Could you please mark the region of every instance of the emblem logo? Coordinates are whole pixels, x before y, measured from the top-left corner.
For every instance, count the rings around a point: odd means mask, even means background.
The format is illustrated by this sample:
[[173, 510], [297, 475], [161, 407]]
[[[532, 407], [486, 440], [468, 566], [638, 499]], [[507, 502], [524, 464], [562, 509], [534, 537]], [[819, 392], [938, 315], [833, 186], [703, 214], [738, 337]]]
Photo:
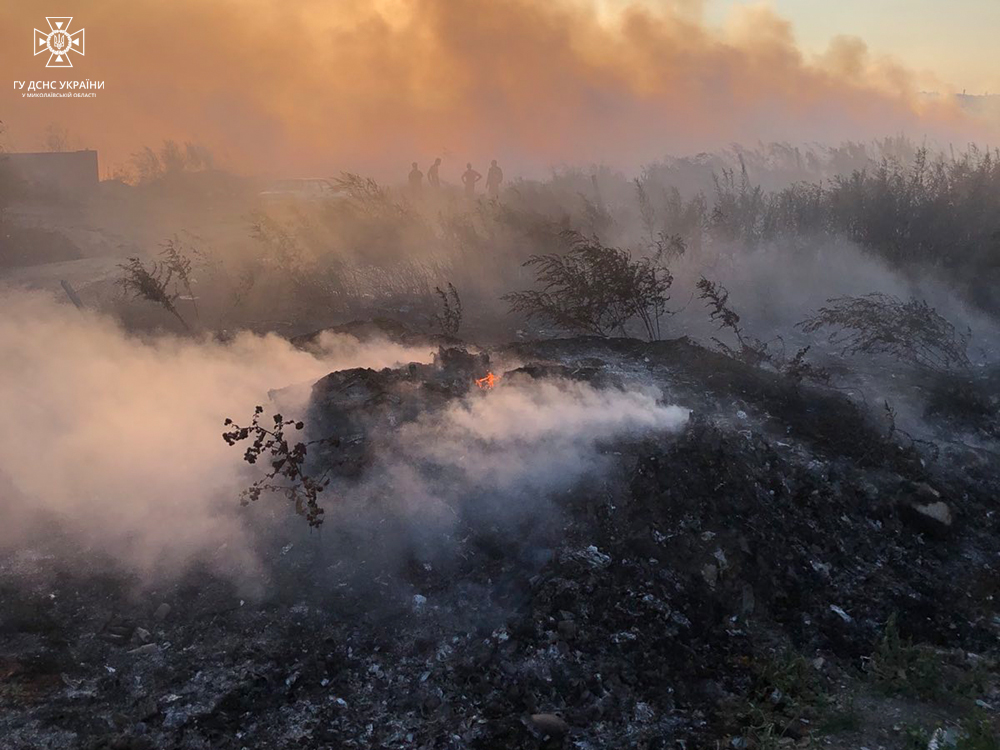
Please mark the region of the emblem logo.
[[70, 53], [77, 53], [84, 56], [85, 39], [84, 35], [85, 29], [80, 29], [74, 32], [68, 30], [73, 17], [46, 17], [51, 32], [44, 32], [38, 29], [34, 29], [34, 55], [36, 56], [44, 52], [49, 52], [49, 59], [45, 66], [49, 68], [62, 67], [73, 67], [70, 57]]

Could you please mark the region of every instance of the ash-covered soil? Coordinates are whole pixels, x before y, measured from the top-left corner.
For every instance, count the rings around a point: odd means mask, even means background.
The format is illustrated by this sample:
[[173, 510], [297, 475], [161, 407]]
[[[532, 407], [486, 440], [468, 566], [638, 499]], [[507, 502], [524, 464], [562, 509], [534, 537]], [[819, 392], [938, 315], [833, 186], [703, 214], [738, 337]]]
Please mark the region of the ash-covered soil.
[[361, 522], [339, 528], [332, 511], [319, 534], [282, 515], [282, 497], [261, 497], [276, 519], [261, 544], [265, 572], [256, 592], [206, 567], [189, 571], [182, 581], [153, 587], [106, 564], [93, 549], [69, 558], [55, 518], [49, 538], [6, 558], [0, 566], [0, 748], [771, 748], [788, 746], [854, 748], [997, 747], [1000, 527], [1000, 466], [994, 443], [955, 436], [955, 424], [941, 416], [941, 441], [914, 440], [859, 400], [736, 363], [683, 339], [655, 343], [578, 338], [514, 344], [480, 356], [444, 349], [436, 364], [334, 373], [315, 384], [307, 420], [313, 432], [339, 436], [312, 458], [333, 469], [342, 489], [363, 476], [399, 427], [460, 398], [494, 398], [500, 390], [478, 392], [473, 382], [491, 368], [501, 376], [497, 390], [527, 379], [586, 382], [598, 390], [656, 386], [664, 402], [692, 410], [681, 431], [624, 438], [599, 447], [607, 468], [505, 525], [460, 509], [443, 536], [414, 540], [405, 533], [405, 520], [372, 510]]

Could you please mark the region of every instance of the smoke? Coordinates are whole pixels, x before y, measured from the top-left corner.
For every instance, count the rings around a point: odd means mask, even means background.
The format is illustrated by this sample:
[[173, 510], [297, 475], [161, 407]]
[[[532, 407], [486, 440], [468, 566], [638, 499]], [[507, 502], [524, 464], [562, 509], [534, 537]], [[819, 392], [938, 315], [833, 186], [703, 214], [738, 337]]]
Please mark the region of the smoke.
[[429, 410], [389, 434], [377, 435], [377, 456], [360, 481], [338, 483], [333, 491], [341, 500], [327, 506], [327, 523], [337, 528], [350, 528], [369, 538], [364, 554], [370, 560], [380, 555], [389, 565], [409, 555], [440, 563], [451, 563], [455, 531], [491, 534], [505, 546], [530, 543], [531, 533], [562, 517], [560, 511], [580, 493], [594, 499], [606, 482], [614, 484], [622, 442], [661, 436], [679, 431], [688, 421], [689, 409], [663, 403], [659, 389], [632, 384], [627, 389], [597, 388], [585, 382], [531, 378], [517, 374], [501, 378], [494, 390], [474, 391], [439, 410]]
[[124, 162], [132, 151], [168, 138], [205, 143], [232, 167], [336, 172], [342, 169], [395, 174], [411, 160], [443, 155], [452, 180], [463, 161], [498, 157], [521, 172], [563, 162], [602, 161], [628, 167], [672, 152], [714, 148], [732, 141], [864, 139], [902, 130], [917, 135], [975, 137], [954, 110], [919, 97], [919, 89], [937, 84], [869, 51], [861, 39], [838, 37], [824, 54], [809, 57], [799, 49], [789, 24], [765, 5], [738, 5], [722, 29], [706, 24], [699, 1], [597, 6], [585, 0], [412, 0], [283, 3], [276, 0], [151, 0], [140, 5], [119, 0], [85, 0], [74, 5], [74, 26], [86, 27], [88, 51], [72, 70], [46, 70], [26, 51], [32, 28], [46, 23], [35, 6], [7, 2], [0, 10], [0, 67], [16, 80], [89, 79], [107, 81], [97, 99], [61, 100], [24, 99], [6, 83], [1, 103], [11, 148], [31, 150], [49, 122], [69, 124], [72, 144], [100, 148], [104, 165]]
[[546, 495], [570, 487], [582, 479], [601, 475], [606, 465], [599, 448], [614, 440], [677, 430], [686, 422], [689, 410], [660, 403], [658, 390], [599, 390], [585, 383], [518, 378], [502, 380], [496, 388], [485, 394], [475, 393], [438, 414], [429, 414], [399, 430], [396, 456], [410, 464], [434, 466], [433, 475], [443, 469], [449, 481], [432, 492], [444, 497], [455, 495], [454, 477], [462, 493], [494, 495], [509, 504], [522, 498], [541, 503]]
[[27, 535], [65, 530], [80, 545], [114, 557], [144, 576], [173, 575], [193, 561], [215, 561], [230, 568], [255, 566], [249, 532], [235, 498], [245, 483], [239, 455], [221, 440], [225, 417], [241, 418], [266, 401], [269, 388], [314, 380], [334, 369], [359, 366], [381, 367], [429, 358], [429, 350], [406, 348], [385, 342], [361, 344], [350, 336], [325, 337], [321, 356], [300, 352], [278, 337], [241, 334], [228, 344], [166, 337], [146, 340], [130, 337], [109, 319], [77, 310], [38, 293], [2, 291], [4, 313], [0, 329], [0, 409], [6, 424], [0, 443], [0, 550], [21, 544]]
[[[977, 361], [996, 361], [998, 354], [997, 325], [989, 315], [969, 305], [958, 288], [937, 271], [917, 268], [900, 269], [848, 240], [817, 235], [789, 242], [769, 242], [751, 251], [741, 248], [710, 265], [705, 258], [690, 258], [676, 268], [675, 288], [692, 288], [702, 275], [728, 287], [733, 307], [743, 318], [742, 323], [749, 332], [765, 339], [778, 337], [799, 345], [809, 343], [819, 350], [824, 348], [822, 337], [808, 337], [796, 329], [796, 324], [811, 316], [832, 298], [865, 295], [876, 291], [905, 299], [914, 298], [926, 301], [961, 331], [971, 333], [970, 355]], [[676, 329], [709, 341], [713, 335], [729, 336], [728, 332], [719, 333], [717, 325], [708, 320], [708, 312], [701, 300], [692, 300], [673, 321]]]
[[[44, 534], [66, 533], [73, 549], [111, 557], [146, 580], [161, 580], [182, 572], [193, 563], [204, 563], [246, 582], [260, 575], [255, 526], [236, 498], [252, 479], [251, 471], [221, 438], [225, 417], [242, 420], [267, 399], [268, 389], [313, 381], [332, 370], [363, 366], [376, 368], [429, 359], [430, 351], [382, 342], [361, 344], [351, 336], [323, 336], [316, 355], [296, 350], [280, 337], [241, 334], [229, 343], [168, 337], [142, 339], [129, 336], [109, 319], [60, 304], [40, 293], [3, 291], [4, 315], [0, 328], [0, 409], [7, 426], [0, 435], [0, 551], [15, 548]], [[360, 483], [347, 489], [342, 503], [328, 503], [327, 523], [336, 527], [354, 513], [389, 514], [402, 535], [437, 539], [451, 528], [457, 514], [512, 522], [546, 507], [547, 498], [607, 469], [602, 452], [608, 441], [675, 430], [686, 421], [687, 410], [660, 404], [655, 390], [598, 390], [584, 384], [511, 379], [490, 393], [474, 393], [435, 413], [427, 413], [385, 438], [375, 463]], [[282, 391], [282, 408], [302, 416], [307, 404], [289, 402], [289, 393], [309, 394], [304, 388]], [[271, 510], [287, 510], [281, 497], [264, 497]]]

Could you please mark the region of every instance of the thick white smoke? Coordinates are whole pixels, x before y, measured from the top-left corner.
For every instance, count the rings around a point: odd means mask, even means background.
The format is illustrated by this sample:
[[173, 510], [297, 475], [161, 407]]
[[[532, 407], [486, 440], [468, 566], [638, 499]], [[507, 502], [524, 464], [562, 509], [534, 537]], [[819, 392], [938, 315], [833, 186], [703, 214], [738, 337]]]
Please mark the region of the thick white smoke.
[[[324, 336], [318, 355], [299, 351], [277, 336], [240, 335], [228, 343], [167, 337], [141, 339], [128, 335], [110, 319], [60, 304], [44, 294], [3, 290], [4, 317], [0, 322], [0, 405], [6, 426], [0, 435], [0, 552], [52, 528], [68, 534], [74, 548], [112, 556], [148, 581], [176, 575], [193, 562], [207, 563], [252, 579], [258, 568], [254, 533], [236, 496], [255, 476], [241, 461], [242, 450], [228, 447], [221, 438], [225, 417], [245, 423], [255, 406], [266, 402], [269, 389], [311, 382], [333, 370], [355, 367], [380, 367], [429, 359], [431, 352], [384, 342], [361, 344], [350, 336]], [[394, 525], [424, 536], [448, 530], [435, 520], [471, 514], [517, 518], [545, 506], [552, 495], [604, 470], [602, 450], [608, 441], [676, 430], [687, 420], [687, 410], [661, 404], [654, 390], [599, 390], [586, 384], [511, 378], [489, 393], [476, 392], [404, 426], [384, 442], [381, 454], [349, 496], [328, 507], [326, 522], [333, 525], [370, 506], [392, 514]], [[285, 413], [304, 414], [306, 403], [290, 404], [283, 394]], [[283, 497], [260, 500], [287, 511]]]
[[58, 303], [44, 294], [3, 290], [0, 326], [0, 407], [6, 426], [0, 433], [0, 549], [20, 543], [28, 532], [51, 527], [70, 531], [76, 541], [117, 558], [143, 575], [177, 573], [186, 563], [211, 557], [225, 545], [225, 565], [254, 565], [247, 533], [236, 499], [245, 480], [239, 454], [221, 440], [224, 418], [244, 419], [256, 404], [266, 403], [269, 389], [319, 378], [332, 370], [360, 366], [377, 368], [430, 358], [430, 349], [409, 349], [386, 342], [361, 345], [351, 336], [325, 336], [321, 356], [299, 351], [278, 336], [239, 335], [229, 343], [168, 337], [141, 339], [127, 335], [110, 319]]
[[601, 471], [600, 446], [610, 441], [676, 430], [687, 421], [688, 409], [658, 403], [659, 392], [653, 389], [597, 389], [584, 382], [537, 380], [524, 377], [509, 382], [502, 379], [494, 390], [456, 402], [439, 414], [430, 414], [402, 429], [399, 436], [400, 454], [411, 463], [428, 463], [448, 467], [461, 476], [465, 484], [492, 489], [502, 494], [527, 493], [540, 496]]

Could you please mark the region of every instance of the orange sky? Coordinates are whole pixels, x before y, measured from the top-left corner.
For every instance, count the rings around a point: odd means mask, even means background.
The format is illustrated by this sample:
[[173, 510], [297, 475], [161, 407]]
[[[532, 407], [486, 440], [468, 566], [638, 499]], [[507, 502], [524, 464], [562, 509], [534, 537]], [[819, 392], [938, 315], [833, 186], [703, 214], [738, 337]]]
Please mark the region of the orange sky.
[[[940, 104], [929, 110], [916, 95], [924, 83], [907, 70], [844, 38], [819, 56], [800, 52], [790, 24], [765, 6], [736, 7], [721, 25], [704, 23], [699, 0], [607, 5], [583, 0], [321, 0], [291, 3], [275, 0], [79, 0], [60, 12], [75, 17], [71, 29], [86, 28], [86, 57], [75, 56], [73, 69], [46, 69], [44, 55], [32, 57], [33, 28], [47, 28], [44, 14], [27, 3], [0, 6], [0, 68], [5, 76], [0, 115], [7, 127], [5, 146], [12, 150], [39, 150], [50, 122], [67, 128], [70, 146], [98, 148], [103, 170], [127, 161], [129, 153], [167, 138], [204, 143], [227, 165], [245, 171], [326, 174], [347, 170], [396, 173], [414, 159], [425, 161], [441, 153], [456, 161], [502, 158], [505, 163], [541, 169], [556, 163], [601, 161], [629, 166], [665, 155], [718, 147], [734, 141], [863, 139], [897, 133], [964, 140], [980, 133]], [[13, 89], [13, 80], [89, 80], [106, 81], [97, 99], [26, 99]]]

